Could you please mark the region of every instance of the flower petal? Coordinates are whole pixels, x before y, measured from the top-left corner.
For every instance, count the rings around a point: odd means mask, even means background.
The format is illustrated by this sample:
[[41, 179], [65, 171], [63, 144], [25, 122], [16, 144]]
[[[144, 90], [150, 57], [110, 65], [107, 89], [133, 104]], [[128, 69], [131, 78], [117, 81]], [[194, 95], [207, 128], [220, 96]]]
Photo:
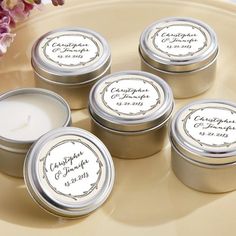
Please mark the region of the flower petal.
[[7, 49], [13, 41], [15, 34], [7, 33], [3, 33], [5, 34], [1, 34], [0, 37], [0, 56], [2, 56], [5, 52], [6, 54]]

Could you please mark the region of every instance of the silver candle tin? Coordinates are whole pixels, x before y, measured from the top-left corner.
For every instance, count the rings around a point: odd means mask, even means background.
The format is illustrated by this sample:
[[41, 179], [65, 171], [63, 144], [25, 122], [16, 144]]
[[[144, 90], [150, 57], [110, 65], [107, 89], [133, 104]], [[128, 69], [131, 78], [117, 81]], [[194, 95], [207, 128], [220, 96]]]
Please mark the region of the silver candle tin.
[[71, 109], [79, 109], [87, 106], [88, 97], [90, 89], [94, 83], [106, 74], [110, 73], [111, 59], [111, 55], [109, 46], [106, 40], [100, 35], [92, 30], [81, 28], [61, 28], [49, 32], [40, 37], [35, 43], [32, 49], [32, 66], [34, 70], [34, 75], [36, 83], [36, 86], [54, 91], [64, 97], [69, 104]]
[[167, 83], [158, 77], [149, 73], [138, 71], [125, 71], [109, 75], [97, 82], [93, 87], [90, 93], [89, 102], [89, 109], [91, 117], [91, 124], [92, 132], [104, 142], [113, 156], [130, 159], [135, 158], [140, 158], [149, 156], [161, 150], [165, 139], [167, 124], [171, 116], [173, 108], [173, 98], [171, 90]]
[[172, 168], [177, 177], [185, 184], [190, 187], [203, 192], [217, 193], [231, 191], [236, 189], [236, 104], [228, 101], [218, 100], [202, 100], [190, 104], [180, 109], [172, 120], [170, 132], [170, 139], [172, 146]]
[[[31, 146], [36, 140], [32, 140], [22, 141], [10, 139], [4, 137], [0, 135], [0, 171], [8, 175], [16, 177], [23, 177], [23, 165], [26, 155], [28, 151]], [[49, 97], [54, 99], [60, 103], [63, 107], [66, 113], [66, 118], [64, 122], [61, 126], [64, 127], [69, 126], [71, 122], [71, 114], [69, 106], [65, 100], [60, 96], [53, 92], [47, 90], [34, 88], [24, 88], [10, 91], [1, 95], [0, 96], [0, 102], [7, 98], [21, 94], [42, 94]], [[16, 115], [15, 116], [17, 120], [17, 114], [14, 114], [14, 111], [12, 111], [12, 115]]]
[[152, 73], [161, 77], [169, 84], [172, 89], [175, 98], [185, 98], [197, 95], [207, 90], [212, 84], [215, 78], [216, 62], [218, 51], [218, 47], [216, 35], [212, 29], [206, 24], [196, 19], [188, 18], [171, 17], [160, 20], [147, 27], [141, 35], [140, 40], [139, 50], [141, 61], [141, 66], [142, 70]]
[[112, 159], [109, 152], [103, 143], [96, 137], [87, 131], [81, 129], [68, 127], [53, 130], [41, 137], [31, 148], [26, 157], [24, 167], [24, 176], [26, 185], [29, 192], [33, 199], [45, 210], [57, 216], [69, 218], [75, 218], [80, 217], [92, 212], [103, 204], [110, 194], [113, 187], [115, 173]]

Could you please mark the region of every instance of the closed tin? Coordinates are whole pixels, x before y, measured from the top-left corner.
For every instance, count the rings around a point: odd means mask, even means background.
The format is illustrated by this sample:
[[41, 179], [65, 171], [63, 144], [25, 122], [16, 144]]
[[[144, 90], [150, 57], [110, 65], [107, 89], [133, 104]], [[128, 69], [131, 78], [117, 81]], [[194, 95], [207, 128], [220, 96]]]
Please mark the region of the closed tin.
[[87, 106], [88, 97], [90, 89], [94, 83], [106, 74], [110, 73], [111, 59], [111, 55], [109, 46], [106, 40], [100, 35], [92, 30], [73, 27], [75, 28], [63, 28], [54, 30], [47, 33], [40, 37], [35, 43], [32, 49], [32, 58], [31, 60], [34, 71], [34, 75], [37, 87], [45, 88], [56, 92], [66, 99], [69, 104], [71, 109], [79, 109]]
[[228, 101], [218, 100], [203, 100], [189, 104], [178, 111], [172, 121], [170, 132], [170, 139], [172, 146], [172, 168], [177, 177], [185, 184], [190, 187], [203, 192], [217, 193], [231, 191], [236, 189], [236, 104]]
[[142, 70], [152, 73], [161, 77], [171, 86], [175, 98], [185, 98], [197, 95], [207, 90], [212, 85], [215, 78], [216, 62], [218, 51], [218, 46], [215, 32], [206, 24], [198, 20], [190, 18], [172, 17], [160, 20], [147, 27], [141, 35], [140, 40], [139, 50], [141, 61], [141, 66]]
[[39, 139], [32, 147], [29, 151], [25, 160], [24, 169], [24, 177], [27, 188], [33, 199], [45, 210], [54, 215], [69, 218], [75, 218], [87, 215], [102, 205], [110, 194], [113, 187], [115, 173], [112, 159], [109, 152], [102, 142], [96, 137], [90, 133], [81, 129], [70, 127], [65, 127], [50, 131]]
[[[19, 125], [15, 127], [12, 125], [10, 132], [18, 131], [22, 131], [22, 135], [27, 127], [27, 123], [20, 124], [21, 114], [21, 107], [25, 105], [22, 103], [21, 99], [17, 98], [22, 95], [30, 96], [27, 98], [29, 106], [33, 106], [32, 96], [42, 95], [46, 99], [42, 102], [46, 102], [48, 101], [53, 102], [52, 106], [61, 106], [60, 111], [64, 113], [62, 118], [60, 116], [60, 122], [56, 122], [52, 120], [52, 126], [55, 128], [66, 126], [69, 126], [71, 121], [71, 114], [70, 109], [68, 105], [64, 99], [60, 96], [50, 91], [42, 89], [30, 88], [23, 89], [19, 89], [15, 90], [5, 93], [0, 96], [0, 105], [6, 101], [15, 98], [18, 102], [17, 106], [19, 111], [17, 112], [12, 108], [11, 112], [2, 116], [0, 126], [8, 126], [10, 127], [8, 123], [12, 120], [19, 121]], [[39, 134], [35, 135], [35, 137], [31, 139], [22, 139], [19, 133], [20, 139], [6, 136], [1, 130], [0, 137], [0, 171], [6, 174], [16, 177], [23, 177], [23, 165], [25, 157], [29, 149], [34, 142], [39, 138]], [[45, 114], [44, 118], [47, 119], [47, 104], [39, 104]], [[34, 127], [34, 125], [30, 125], [28, 132], [34, 133], [34, 128], [39, 129], [39, 127]], [[47, 126], [43, 128], [42, 134], [43, 134], [51, 129]], [[54, 115], [55, 119], [59, 115], [55, 112], [57, 109], [50, 111], [55, 113]], [[27, 117], [26, 122], [32, 123], [32, 118], [28, 119]], [[37, 121], [43, 126], [43, 120]], [[33, 114], [33, 111], [31, 115], [37, 118], [37, 114]], [[1, 112], [4, 113], [3, 106]], [[6, 116], [8, 120], [4, 120]]]
[[167, 123], [171, 116], [173, 108], [173, 97], [170, 87], [163, 80], [156, 76], [149, 73], [138, 71], [124, 71], [109, 75], [97, 82], [93, 87], [90, 93], [89, 102], [89, 109], [91, 117], [91, 124], [92, 132], [102, 140], [108, 148], [113, 156], [130, 159], [135, 158], [139, 158], [149, 156], [161, 150], [165, 139]]

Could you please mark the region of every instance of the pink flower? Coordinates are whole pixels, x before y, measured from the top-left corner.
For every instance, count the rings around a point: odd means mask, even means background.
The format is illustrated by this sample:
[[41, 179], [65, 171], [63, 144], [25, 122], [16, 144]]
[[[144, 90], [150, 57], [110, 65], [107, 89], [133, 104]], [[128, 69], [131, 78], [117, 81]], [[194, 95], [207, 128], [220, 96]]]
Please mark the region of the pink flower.
[[32, 1], [24, 1], [25, 7], [25, 11], [27, 12], [31, 11], [34, 7], [34, 3], [33, 5]]
[[9, 15], [14, 21], [15, 22], [23, 21], [24, 20], [28, 17], [29, 13], [29, 11], [33, 8], [29, 9], [25, 6], [31, 5], [28, 3], [23, 2], [25, 1], [19, 0], [4, 0], [1, 2], [1, 6], [3, 10], [9, 13]]
[[10, 17], [9, 12], [2, 9], [0, 5], [0, 23], [4, 22], [8, 24], [13, 27], [15, 26], [15, 23], [11, 16]]
[[4, 55], [2, 54], [6, 53], [7, 49], [13, 41], [13, 39], [15, 35], [8, 32], [9, 33], [1, 33], [0, 36], [0, 55]]
[[10, 24], [11, 20], [9, 16], [5, 15], [3, 15], [0, 19], [0, 55], [6, 53], [7, 49], [13, 41], [14, 36], [15, 35], [10, 33], [11, 29], [10, 28]]
[[10, 16], [5, 14], [1, 14], [1, 11], [0, 13], [0, 25], [4, 24], [9, 25], [10, 25], [11, 20]]
[[[41, 0], [0, 0], [0, 56], [1, 56], [5, 53], [6, 53], [7, 49], [13, 41], [15, 34], [11, 34], [11, 27], [14, 27], [17, 22], [25, 20], [29, 15], [30, 12], [36, 5], [41, 3]], [[64, 4], [64, 0], [52, 0], [53, 5], [57, 6], [58, 5], [62, 5]]]

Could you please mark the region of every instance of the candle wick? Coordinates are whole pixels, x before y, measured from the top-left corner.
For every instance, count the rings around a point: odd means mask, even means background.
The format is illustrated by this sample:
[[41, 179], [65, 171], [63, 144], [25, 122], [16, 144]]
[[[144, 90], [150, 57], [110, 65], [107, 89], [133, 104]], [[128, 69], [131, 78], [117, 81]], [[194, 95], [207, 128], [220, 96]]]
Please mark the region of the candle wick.
[[14, 131], [13, 132], [24, 128], [28, 126], [30, 122], [31, 118], [30, 114], [29, 116], [28, 114], [26, 121], [21, 125], [15, 128], [10, 130], [10, 131]]

